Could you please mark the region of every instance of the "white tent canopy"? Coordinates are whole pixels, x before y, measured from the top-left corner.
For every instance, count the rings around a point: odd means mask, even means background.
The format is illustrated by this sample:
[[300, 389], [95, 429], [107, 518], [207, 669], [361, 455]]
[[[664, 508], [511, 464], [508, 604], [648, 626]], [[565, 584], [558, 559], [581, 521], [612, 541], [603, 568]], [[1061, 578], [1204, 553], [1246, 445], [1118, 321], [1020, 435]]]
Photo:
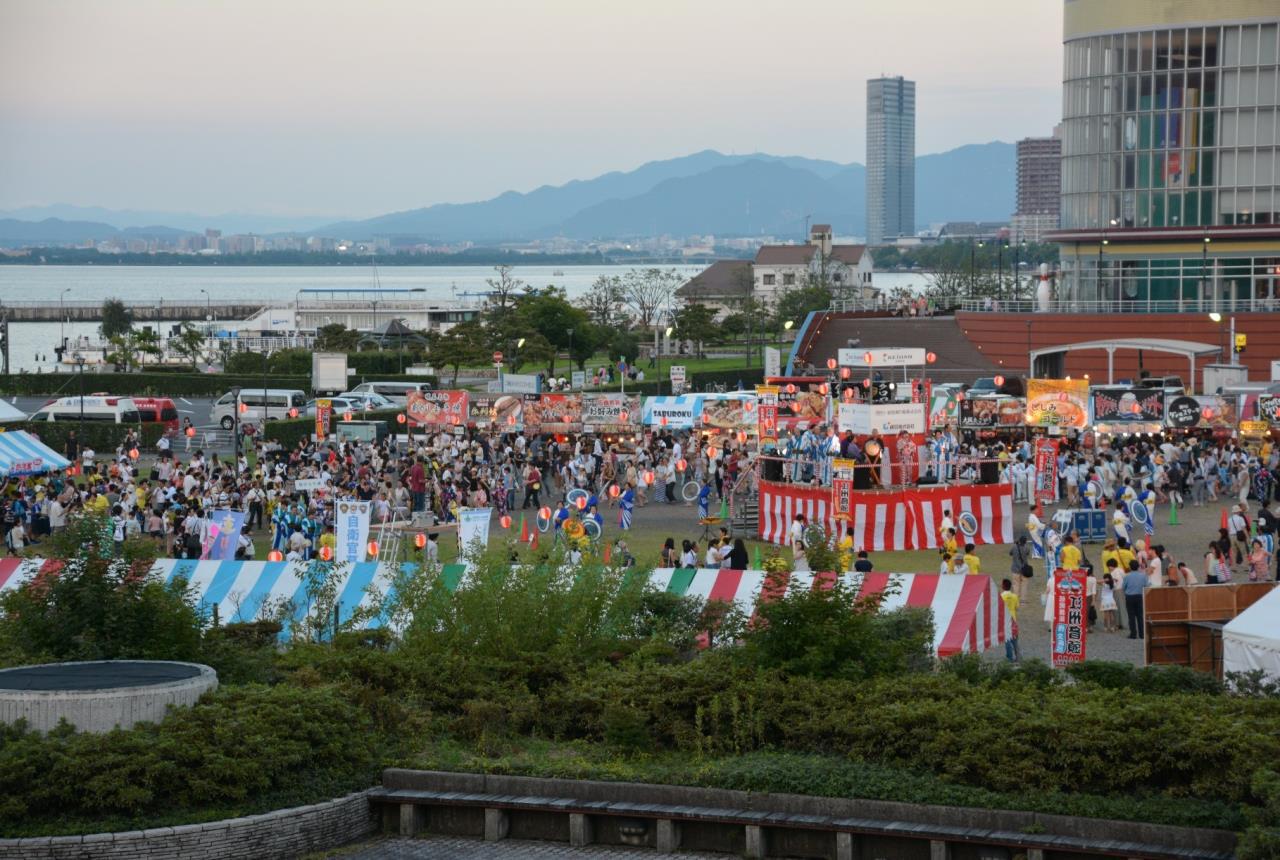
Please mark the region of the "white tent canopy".
[[1196, 357], [1218, 355], [1221, 349], [1215, 345], [1182, 340], [1157, 338], [1121, 338], [1123, 339], [1099, 340], [1055, 345], [1029, 351], [1029, 366], [1034, 369], [1036, 360], [1044, 355], [1084, 350], [1105, 350], [1108, 356], [1108, 384], [1114, 384], [1114, 354], [1117, 349], [1168, 353], [1179, 355], [1189, 360], [1191, 370], [1187, 383], [1194, 386]]
[[0, 423], [22, 422], [27, 420], [27, 415], [8, 402], [0, 398]]
[[1280, 587], [1277, 587], [1224, 626], [1223, 633], [1223, 672], [1245, 672], [1261, 669], [1269, 680], [1280, 681]]

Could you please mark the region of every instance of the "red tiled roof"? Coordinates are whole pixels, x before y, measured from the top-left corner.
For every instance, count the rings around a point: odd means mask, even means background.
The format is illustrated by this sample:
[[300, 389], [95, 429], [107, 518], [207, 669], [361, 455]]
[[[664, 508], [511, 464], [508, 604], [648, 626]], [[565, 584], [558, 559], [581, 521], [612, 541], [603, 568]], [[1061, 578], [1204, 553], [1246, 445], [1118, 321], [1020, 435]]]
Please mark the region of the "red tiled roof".
[[846, 265], [857, 266], [866, 250], [866, 245], [832, 245], [830, 257]]

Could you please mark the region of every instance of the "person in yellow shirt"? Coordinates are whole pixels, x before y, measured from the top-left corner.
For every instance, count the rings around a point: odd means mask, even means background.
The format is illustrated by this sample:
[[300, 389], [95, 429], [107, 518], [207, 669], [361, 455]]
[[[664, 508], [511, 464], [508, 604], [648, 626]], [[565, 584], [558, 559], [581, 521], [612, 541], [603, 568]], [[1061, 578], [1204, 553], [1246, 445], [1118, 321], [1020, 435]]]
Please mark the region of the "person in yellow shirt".
[[1002, 583], [1000, 596], [1011, 617], [1012, 625], [1006, 640], [1006, 657], [1009, 662], [1020, 662], [1020, 651], [1018, 643], [1018, 634], [1017, 613], [1020, 605], [1020, 601], [1017, 595], [1013, 590], [1013, 585], [1011, 579], [1005, 578]]
[[1081, 568], [1082, 558], [1082, 554], [1079, 548], [1075, 544], [1075, 536], [1070, 534], [1063, 537], [1063, 544], [1060, 554], [1060, 565], [1063, 570], [1076, 570]]
[[[333, 525], [327, 525], [324, 532], [319, 538], [318, 543], [318, 549], [321, 550], [327, 547], [336, 553], [336, 536]], [[320, 557], [323, 558], [324, 553], [320, 553]]]
[[1120, 564], [1120, 559], [1116, 541], [1111, 539], [1105, 543], [1100, 560], [1102, 569], [1105, 573], [1109, 566], [1108, 561], [1115, 560], [1118, 567]]
[[978, 574], [980, 571], [980, 560], [975, 553], [975, 545], [968, 542], [965, 546], [963, 559], [968, 569], [968, 574]]
[[958, 543], [955, 534], [955, 528], [948, 528], [943, 533], [943, 540], [940, 548], [940, 552], [954, 557], [958, 552]]
[[853, 540], [851, 534], [847, 533], [840, 539], [837, 545], [837, 550], [839, 554], [840, 563], [842, 571], [849, 571], [852, 567], [854, 555], [853, 548]]
[[1136, 560], [1136, 556], [1129, 546], [1128, 542], [1124, 540], [1119, 540], [1116, 555], [1121, 571], [1129, 571], [1129, 563]]

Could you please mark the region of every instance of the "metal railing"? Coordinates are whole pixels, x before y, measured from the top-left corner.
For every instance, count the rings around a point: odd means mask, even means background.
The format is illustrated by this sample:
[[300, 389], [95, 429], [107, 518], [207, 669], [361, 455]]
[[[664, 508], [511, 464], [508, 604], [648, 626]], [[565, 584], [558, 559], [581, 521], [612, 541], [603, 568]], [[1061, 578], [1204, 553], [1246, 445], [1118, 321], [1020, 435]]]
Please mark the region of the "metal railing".
[[964, 299], [959, 302], [959, 310], [967, 312], [992, 313], [1115, 314], [1150, 313], [1182, 313], [1186, 314], [1280, 312], [1280, 298], [1224, 299], [1218, 301], [1190, 299], [1123, 299], [1083, 300], [1054, 298], [1043, 304], [1033, 299], [979, 299]]

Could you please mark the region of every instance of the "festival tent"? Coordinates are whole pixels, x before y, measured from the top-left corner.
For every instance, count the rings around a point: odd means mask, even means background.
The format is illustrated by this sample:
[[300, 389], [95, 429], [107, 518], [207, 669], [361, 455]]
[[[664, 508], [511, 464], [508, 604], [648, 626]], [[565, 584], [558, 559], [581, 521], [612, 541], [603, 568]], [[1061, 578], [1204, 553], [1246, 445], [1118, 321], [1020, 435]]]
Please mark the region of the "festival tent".
[[[750, 401], [753, 405], [757, 397], [754, 392], [737, 391], [724, 393], [701, 393], [674, 395], [648, 396], [643, 399], [641, 421], [646, 426], [662, 426], [668, 429], [691, 429], [702, 426], [705, 407], [709, 402], [724, 401]], [[754, 419], [749, 422], [753, 432], [755, 423]]]
[[0, 399], [0, 423], [22, 422], [27, 420], [27, 415], [10, 403]]
[[1277, 587], [1226, 624], [1223, 630], [1223, 673], [1262, 670], [1270, 680], [1280, 681], [1280, 587]]
[[[1004, 642], [1012, 625], [991, 579], [983, 576], [872, 573], [842, 575], [842, 579], [863, 596], [883, 594], [882, 612], [906, 606], [931, 608], [934, 621], [933, 651], [940, 657], [984, 650]], [[308, 610], [304, 579], [308, 562], [216, 561], [158, 559], [153, 569], [168, 583], [180, 575], [188, 581], [200, 609], [211, 616], [216, 609], [220, 623], [253, 621], [265, 610], [288, 603], [293, 606], [293, 618], [301, 618]], [[763, 570], [733, 570], [717, 568], [685, 569], [664, 568], [651, 571], [650, 582], [655, 588], [676, 595], [732, 603], [746, 615], [753, 614], [761, 595], [767, 575]], [[346, 623], [360, 610], [371, 610], [377, 598], [394, 588], [395, 569], [384, 562], [360, 562], [339, 569], [338, 595], [340, 619]], [[0, 593], [37, 575], [55, 573], [60, 563], [38, 559], [0, 558]], [[835, 576], [798, 572], [791, 576], [790, 588], [830, 587]], [[440, 572], [446, 587], [453, 591], [465, 575], [463, 564], [445, 565]], [[397, 625], [398, 619], [373, 617], [365, 626]]]
[[68, 460], [42, 443], [36, 437], [25, 431], [10, 431], [0, 433], [0, 476], [13, 477], [25, 476], [66, 469], [71, 465]]

